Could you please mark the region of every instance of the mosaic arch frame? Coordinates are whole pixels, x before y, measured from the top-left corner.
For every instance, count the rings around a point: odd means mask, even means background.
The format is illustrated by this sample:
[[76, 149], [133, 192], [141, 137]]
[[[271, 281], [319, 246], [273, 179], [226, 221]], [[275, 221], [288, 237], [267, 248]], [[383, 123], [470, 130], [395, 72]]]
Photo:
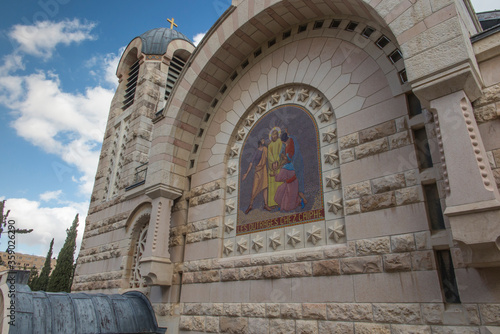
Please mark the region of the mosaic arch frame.
[[[227, 165], [225, 204], [223, 257], [227, 257], [320, 246], [345, 242], [345, 229], [336, 122], [334, 111], [329, 102], [321, 92], [309, 86], [303, 85], [290, 85], [272, 91], [264, 96], [250, 109], [235, 130], [229, 146]], [[285, 151], [290, 141], [281, 146], [281, 161], [275, 166], [273, 178], [284, 181], [274, 190], [263, 179], [270, 181], [270, 177], [273, 172], [262, 151], [276, 155], [277, 149], [272, 147], [273, 140], [272, 135], [273, 129], [298, 143], [291, 146], [298, 146], [305, 162], [303, 169], [303, 193], [297, 197], [300, 178], [300, 168], [296, 168]], [[264, 164], [269, 169], [265, 172], [262, 171]], [[270, 196], [271, 191], [275, 191], [275, 196]], [[272, 204], [270, 197], [277, 200]], [[265, 195], [265, 189], [272, 189]], [[305, 196], [307, 203], [301, 202]], [[266, 198], [270, 205], [266, 208]], [[251, 201], [252, 207], [248, 210]], [[287, 163], [292, 166], [285, 167]]]

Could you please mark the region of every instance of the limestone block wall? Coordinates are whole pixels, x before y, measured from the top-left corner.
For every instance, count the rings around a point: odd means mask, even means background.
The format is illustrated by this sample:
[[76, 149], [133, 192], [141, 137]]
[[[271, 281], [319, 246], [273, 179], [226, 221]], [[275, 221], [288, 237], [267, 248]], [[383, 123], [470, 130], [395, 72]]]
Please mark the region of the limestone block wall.
[[500, 58], [498, 56], [479, 63], [485, 80], [485, 84], [484, 95], [473, 103], [474, 111], [474, 115], [478, 123], [479, 129], [483, 137], [486, 138], [485, 143], [485, 148], [487, 152], [489, 163], [496, 181], [497, 186], [500, 190], [500, 135], [499, 137], [500, 125], [500, 74], [498, 70], [500, 63]]

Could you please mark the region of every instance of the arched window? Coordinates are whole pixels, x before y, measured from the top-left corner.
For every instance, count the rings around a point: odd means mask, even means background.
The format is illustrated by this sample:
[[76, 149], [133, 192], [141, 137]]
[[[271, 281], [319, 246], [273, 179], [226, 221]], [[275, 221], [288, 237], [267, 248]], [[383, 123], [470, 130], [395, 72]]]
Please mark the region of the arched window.
[[140, 261], [142, 258], [145, 250], [147, 238], [148, 226], [150, 224], [145, 224], [142, 228], [139, 233], [139, 235], [135, 243], [133, 259], [132, 268], [130, 279], [130, 288], [137, 288], [146, 287], [145, 281], [143, 277], [141, 276], [139, 268]]

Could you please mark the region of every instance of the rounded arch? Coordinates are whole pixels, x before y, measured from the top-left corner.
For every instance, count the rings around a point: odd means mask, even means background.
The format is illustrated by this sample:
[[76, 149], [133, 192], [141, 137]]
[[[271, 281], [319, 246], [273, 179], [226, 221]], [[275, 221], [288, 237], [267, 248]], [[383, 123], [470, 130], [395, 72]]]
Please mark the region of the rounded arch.
[[[327, 1], [321, 6], [321, 10], [303, 11], [300, 0], [293, 4], [276, 0], [267, 6], [244, 1], [236, 7], [231, 7], [222, 18], [207, 34], [195, 51], [189, 61], [190, 65], [176, 86], [164, 112], [165, 117], [176, 119], [173, 126], [170, 126], [165, 134], [174, 138], [178, 132], [190, 131], [189, 136], [195, 136], [195, 142], [185, 145], [192, 153], [186, 162], [178, 170], [185, 170], [188, 175], [197, 170], [198, 160], [195, 155], [200, 154], [198, 138], [202, 140], [207, 132], [207, 127], [233, 82], [238, 81], [254, 59], [260, 60], [267, 52], [281, 46], [287, 37], [287, 42], [298, 39], [315, 39], [323, 35], [338, 36], [355, 44], [364, 45], [371, 43], [373, 54], [383, 55], [384, 66], [388, 69], [395, 68], [399, 70], [392, 74], [399, 82], [399, 72], [404, 70], [403, 59], [394, 67], [387, 57], [390, 52], [399, 50], [399, 45], [385, 22], [376, 12], [360, 1], [359, 10], [341, 9]], [[388, 46], [379, 49], [374, 43], [382, 36], [388, 37]], [[352, 29], [347, 27], [351, 22], [358, 25]], [[333, 23], [338, 20], [342, 23], [339, 27]], [[365, 28], [373, 29], [367, 35]], [[364, 32], [367, 37], [360, 37]]]
[[200, 147], [197, 154], [191, 154], [190, 158], [197, 163], [191, 172], [212, 167], [225, 161], [231, 147], [228, 143], [235, 138], [233, 128], [246, 120], [249, 115], [257, 110], [263, 95], [286, 86], [299, 85], [315, 91], [324, 96], [324, 101], [329, 101], [337, 119], [370, 107], [387, 99], [391, 99], [394, 94], [401, 94], [406, 86], [401, 84], [397, 76], [401, 67], [391, 64], [382, 50], [373, 50], [373, 41], [363, 38], [367, 43], [355, 45], [352, 37], [348, 39], [346, 34], [341, 37], [335, 35], [336, 31], [327, 30], [325, 35], [319, 35], [313, 38], [304, 37], [290, 40], [275, 48], [268, 49], [253, 62], [248, 65], [235, 80], [227, 80], [227, 92], [219, 95], [220, 101], [216, 107], [210, 109], [212, 116], [208, 121], [200, 124], [204, 134], [200, 139], [196, 138], [194, 143]]
[[136, 289], [145, 288], [145, 285], [140, 274], [138, 266], [146, 242], [147, 232], [151, 215], [152, 207], [151, 202], [146, 202], [139, 205], [133, 210], [128, 219], [125, 228], [125, 230], [128, 236], [128, 250], [123, 259], [122, 265], [124, 272], [123, 288], [127, 289], [131, 288]]
[[125, 226], [126, 228], [126, 233], [130, 235], [137, 231], [145, 223], [149, 222], [149, 218], [146, 222], [146, 217], [150, 217], [152, 209], [152, 205], [151, 202], [145, 202], [138, 205], [131, 213], [128, 218]]
[[131, 41], [123, 53], [118, 65], [117, 69], [116, 74], [119, 80], [125, 79], [128, 74], [129, 69], [137, 60], [141, 58], [142, 40], [138, 37]]

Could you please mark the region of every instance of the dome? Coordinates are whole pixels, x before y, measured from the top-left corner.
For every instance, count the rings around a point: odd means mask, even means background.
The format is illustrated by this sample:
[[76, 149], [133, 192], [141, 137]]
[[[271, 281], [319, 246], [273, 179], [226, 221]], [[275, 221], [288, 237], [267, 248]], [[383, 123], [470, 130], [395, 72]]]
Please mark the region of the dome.
[[139, 36], [142, 41], [142, 53], [149, 55], [161, 55], [165, 53], [170, 42], [177, 39], [182, 39], [187, 41], [192, 44], [188, 37], [181, 33], [175, 30], [168, 28], [157, 28], [148, 31]]

